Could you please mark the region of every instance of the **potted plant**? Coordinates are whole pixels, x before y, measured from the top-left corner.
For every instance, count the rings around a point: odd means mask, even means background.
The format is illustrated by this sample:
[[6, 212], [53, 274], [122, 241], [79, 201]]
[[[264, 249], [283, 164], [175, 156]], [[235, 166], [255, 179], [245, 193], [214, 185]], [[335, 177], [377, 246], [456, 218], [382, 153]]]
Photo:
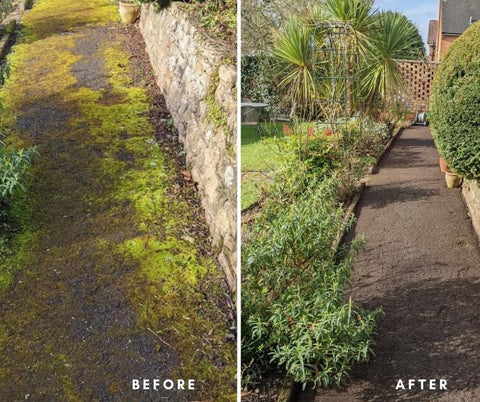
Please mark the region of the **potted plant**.
[[140, 6], [132, 0], [119, 0], [119, 10], [120, 16], [122, 23], [127, 24], [133, 24], [138, 18], [140, 14]]

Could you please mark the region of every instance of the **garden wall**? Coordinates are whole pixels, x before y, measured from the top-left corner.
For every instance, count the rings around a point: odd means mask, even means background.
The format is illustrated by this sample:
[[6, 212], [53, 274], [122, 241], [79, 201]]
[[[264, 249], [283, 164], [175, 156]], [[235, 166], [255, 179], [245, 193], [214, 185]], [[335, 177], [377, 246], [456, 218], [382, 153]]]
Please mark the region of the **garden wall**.
[[480, 239], [480, 188], [477, 181], [471, 180], [465, 180], [462, 189], [462, 193], [465, 201], [467, 205], [472, 222], [475, 230]]
[[157, 83], [164, 95], [168, 109], [172, 116], [179, 133], [179, 138], [185, 147], [187, 163], [193, 178], [198, 184], [198, 189], [214, 246], [218, 251], [218, 260], [224, 271], [230, 288], [235, 291], [236, 279], [236, 128], [237, 123], [236, 102], [236, 67], [223, 61], [225, 57], [217, 45], [206, 40], [198, 28], [193, 25], [186, 11], [174, 3], [168, 8], [155, 14], [152, 6], [148, 4], [142, 6], [140, 22], [140, 28], [152, 66], [157, 76]]

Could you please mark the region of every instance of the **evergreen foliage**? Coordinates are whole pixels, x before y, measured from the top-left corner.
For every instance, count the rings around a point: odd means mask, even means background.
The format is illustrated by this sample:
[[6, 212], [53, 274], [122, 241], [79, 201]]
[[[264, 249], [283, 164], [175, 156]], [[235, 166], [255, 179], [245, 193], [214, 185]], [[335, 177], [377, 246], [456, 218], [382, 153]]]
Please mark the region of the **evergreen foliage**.
[[469, 179], [478, 178], [480, 173], [480, 43], [478, 39], [480, 35], [480, 23], [476, 23], [466, 30], [463, 35], [454, 42], [439, 66], [433, 84], [430, 106], [431, 112], [431, 123], [436, 145], [440, 153], [451, 167], [460, 175]]

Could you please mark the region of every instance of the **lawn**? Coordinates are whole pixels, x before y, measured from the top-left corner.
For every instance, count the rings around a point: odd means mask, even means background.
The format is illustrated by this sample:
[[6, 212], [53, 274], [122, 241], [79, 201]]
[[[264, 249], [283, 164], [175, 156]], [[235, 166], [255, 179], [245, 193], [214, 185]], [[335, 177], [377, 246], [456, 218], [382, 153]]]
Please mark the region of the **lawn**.
[[241, 196], [241, 206], [242, 210], [250, 206], [259, 200], [262, 193], [267, 190], [274, 173], [280, 166], [285, 157], [289, 155], [288, 138], [283, 133], [283, 123], [261, 123], [260, 128], [261, 135], [255, 127], [243, 125], [241, 128], [242, 187]]

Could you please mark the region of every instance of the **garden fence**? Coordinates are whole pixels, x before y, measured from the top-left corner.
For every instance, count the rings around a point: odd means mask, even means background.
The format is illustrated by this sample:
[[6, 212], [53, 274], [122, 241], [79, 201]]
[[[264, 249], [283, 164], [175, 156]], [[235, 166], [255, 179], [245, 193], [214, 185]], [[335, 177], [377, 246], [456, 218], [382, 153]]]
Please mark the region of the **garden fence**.
[[430, 93], [434, 76], [439, 64], [438, 62], [422, 61], [399, 60], [400, 71], [404, 81], [404, 86], [395, 93], [394, 97], [394, 101], [402, 104], [412, 112], [415, 112], [419, 110], [428, 110]]

